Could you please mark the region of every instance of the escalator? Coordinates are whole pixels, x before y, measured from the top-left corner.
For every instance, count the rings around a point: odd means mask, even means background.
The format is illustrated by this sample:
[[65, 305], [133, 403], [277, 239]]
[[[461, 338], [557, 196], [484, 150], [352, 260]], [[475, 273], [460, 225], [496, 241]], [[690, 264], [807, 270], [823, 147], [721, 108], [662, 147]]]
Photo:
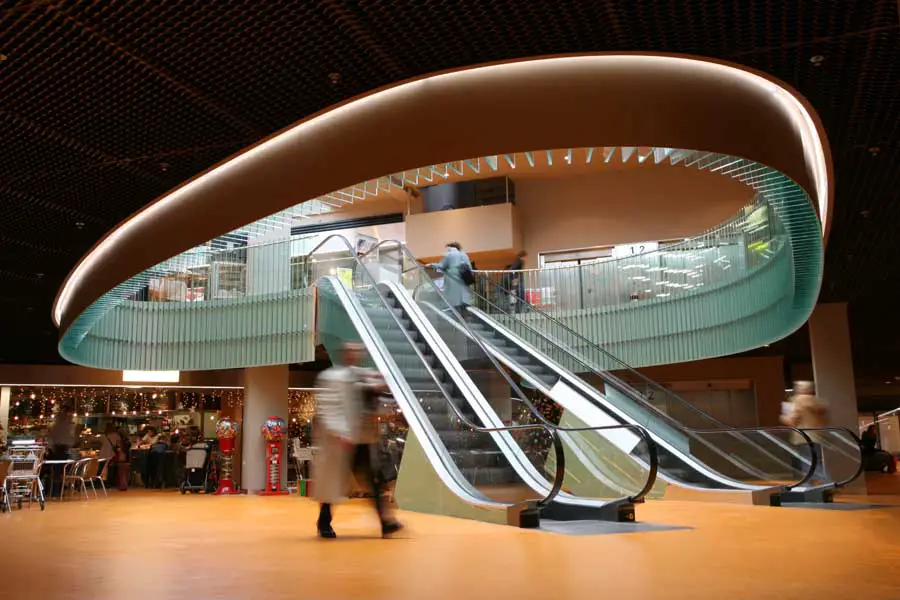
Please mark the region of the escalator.
[[[815, 492], [803, 499], [825, 499], [826, 492], [838, 483], [821, 476], [812, 436], [831, 435], [835, 432], [806, 432], [786, 427], [741, 429], [717, 427], [707, 429], [686, 427], [652, 406], [630, 385], [610, 373], [596, 370], [538, 328], [525, 324], [525, 320], [505, 313], [489, 315], [475, 308], [468, 322], [461, 320], [447, 304], [437, 285], [421, 269], [400, 242], [393, 242], [393, 258], [379, 254], [367, 259], [372, 263], [394, 262], [402, 275], [401, 296], [415, 289], [415, 300], [448, 342], [455, 334], [466, 342], [455, 341], [454, 353], [464, 357], [474, 345], [501, 362], [525, 382], [564, 408], [567, 421], [559, 424], [562, 429], [583, 426], [609, 426], [628, 423], [646, 427], [659, 447], [661, 478], [680, 489], [700, 493], [714, 492], [719, 499], [726, 493], [748, 498], [755, 503], [777, 503], [795, 493]], [[599, 454], [616, 451], [643, 466], [647, 461], [642, 446], [633, 444], [627, 433], [610, 431], [601, 436], [609, 443], [592, 445]], [[528, 327], [536, 343], [532, 344], [494, 320], [498, 316], [520, 328]], [[572, 372], [576, 369], [599, 377], [600, 389]], [[619, 461], [617, 466], [627, 468]]]
[[[648, 469], [642, 482], [633, 489], [606, 489], [604, 494], [586, 498], [566, 492], [567, 465], [578, 453], [565, 447], [558, 432], [549, 424], [537, 422], [512, 422], [508, 424], [498, 421], [460, 363], [437, 342], [420, 310], [401, 305], [390, 285], [378, 284], [367, 268], [359, 262], [351, 245], [347, 242], [347, 254], [308, 260], [306, 276], [317, 285], [317, 329], [320, 343], [335, 357], [345, 342], [358, 340], [366, 346], [371, 362], [382, 374], [408, 425], [400, 478], [395, 495], [403, 508], [533, 527], [539, 517], [558, 520], [589, 519], [633, 520], [635, 503], [640, 501], [653, 484], [655, 469]], [[648, 435], [639, 428], [630, 425], [611, 428], [616, 431]], [[597, 427], [584, 427], [581, 435], [600, 435]], [[647, 451], [655, 457], [653, 447]]]
[[[648, 429], [660, 446], [660, 472], [665, 481], [691, 487], [743, 490], [750, 493], [776, 491], [773, 501], [829, 501], [834, 490], [854, 480], [861, 472], [859, 441], [852, 432], [838, 428], [795, 429], [784, 427], [743, 429], [726, 426], [692, 404], [620, 362], [615, 373], [597, 368], [583, 357], [588, 352], [572, 350], [588, 348], [595, 354], [602, 353], [606, 363], [617, 361], [602, 349], [550, 316], [519, 299], [528, 309], [525, 315], [512, 314], [480, 295], [469, 330], [489, 345], [500, 359], [552, 396], [566, 399], [569, 409], [576, 414], [585, 411], [584, 400], [601, 407], [618, 421], [640, 423]], [[570, 396], [573, 389], [581, 399]]]

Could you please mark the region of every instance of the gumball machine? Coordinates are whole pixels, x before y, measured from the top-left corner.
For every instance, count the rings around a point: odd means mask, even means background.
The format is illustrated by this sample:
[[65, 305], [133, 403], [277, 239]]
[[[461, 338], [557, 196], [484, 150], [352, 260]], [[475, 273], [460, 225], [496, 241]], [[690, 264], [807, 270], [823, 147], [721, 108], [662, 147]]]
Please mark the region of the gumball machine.
[[233, 478], [233, 467], [235, 439], [240, 430], [240, 426], [236, 421], [229, 417], [224, 417], [216, 423], [216, 432], [219, 444], [219, 452], [221, 459], [221, 465], [219, 474], [218, 487], [216, 491], [216, 495], [226, 495], [240, 493], [236, 487]]
[[282, 489], [281, 473], [283, 457], [282, 444], [286, 431], [286, 421], [280, 417], [272, 416], [267, 419], [261, 429], [266, 445], [266, 487], [259, 495], [279, 495], [288, 494], [287, 490]]

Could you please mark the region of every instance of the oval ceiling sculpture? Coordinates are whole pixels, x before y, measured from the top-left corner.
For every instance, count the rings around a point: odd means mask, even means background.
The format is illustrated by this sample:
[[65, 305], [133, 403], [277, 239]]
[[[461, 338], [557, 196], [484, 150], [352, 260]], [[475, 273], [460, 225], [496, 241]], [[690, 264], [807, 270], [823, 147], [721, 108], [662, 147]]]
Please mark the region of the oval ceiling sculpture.
[[300, 202], [392, 172], [469, 157], [518, 152], [531, 149], [606, 146], [658, 146], [711, 151], [749, 159], [781, 171], [805, 189], [816, 205], [824, 235], [828, 234], [832, 184], [830, 155], [820, 120], [804, 100], [780, 81], [735, 65], [686, 56], [634, 54], [593, 54], [529, 59], [469, 67], [422, 77], [368, 93], [312, 116], [247, 149], [166, 194], [113, 229], [80, 260], [59, 290], [52, 315], [62, 332], [99, 297], [129, 277], [201, 243]]

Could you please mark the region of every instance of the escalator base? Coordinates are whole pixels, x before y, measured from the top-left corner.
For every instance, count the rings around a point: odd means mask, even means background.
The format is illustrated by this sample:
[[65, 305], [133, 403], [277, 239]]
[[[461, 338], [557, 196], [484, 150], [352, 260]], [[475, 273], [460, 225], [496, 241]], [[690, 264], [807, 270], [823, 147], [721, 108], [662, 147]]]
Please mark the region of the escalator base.
[[562, 504], [554, 502], [543, 508], [541, 517], [558, 521], [593, 520], [616, 522], [635, 522], [635, 505], [630, 502], [612, 502], [599, 507], [577, 506]]
[[781, 506], [787, 503], [832, 503], [834, 500], [834, 489], [813, 489], [804, 491], [788, 491], [777, 494], [773, 494], [770, 499], [772, 506]]
[[540, 523], [541, 513], [539, 509], [529, 509], [519, 513], [519, 522], [518, 526], [521, 528], [532, 529], [540, 528]]

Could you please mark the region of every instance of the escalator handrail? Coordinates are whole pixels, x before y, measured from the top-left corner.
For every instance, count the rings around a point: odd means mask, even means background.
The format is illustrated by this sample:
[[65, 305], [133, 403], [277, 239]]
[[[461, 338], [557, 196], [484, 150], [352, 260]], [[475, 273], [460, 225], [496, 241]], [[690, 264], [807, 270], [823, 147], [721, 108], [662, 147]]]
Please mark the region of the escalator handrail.
[[837, 431], [842, 431], [847, 433], [852, 441], [855, 443], [860, 455], [859, 465], [853, 475], [839, 482], [835, 482], [834, 487], [835, 489], [843, 487], [852, 482], [862, 475], [865, 470], [865, 463], [863, 459], [863, 446], [860, 437], [854, 432], [848, 428], [838, 427], [805, 427], [800, 431], [809, 432], [813, 432], [822, 431], [830, 433]]
[[[480, 339], [471, 330], [466, 320], [446, 298], [441, 290], [432, 284], [435, 292], [455, 317], [455, 324], [464, 328], [469, 338], [473, 340], [494, 367], [504, 378], [519, 400], [527, 406], [534, 417], [547, 427], [556, 432], [561, 431], [569, 432], [598, 431], [617, 429], [626, 429], [636, 433], [646, 446], [648, 450], [647, 478], [643, 487], [639, 492], [624, 499], [633, 502], [638, 502], [648, 495], [655, 484], [659, 463], [656, 443], [645, 428], [639, 425], [628, 423], [606, 426], [562, 427], [546, 419], [521, 390]], [[420, 279], [424, 281], [432, 281], [423, 267], [415, 258], [403, 242], [397, 240], [381, 240], [361, 256], [366, 256], [375, 252], [383, 246], [390, 245], [394, 246], [409, 259], [412, 266], [408, 269], [403, 269], [403, 274], [415, 270], [419, 271]]]
[[[615, 430], [626, 429], [637, 435], [638, 443], [642, 440], [647, 448], [646, 462], [644, 462], [647, 473], [641, 488], [637, 492], [622, 498], [630, 502], [638, 502], [651, 492], [658, 475], [659, 462], [657, 448], [649, 433], [638, 425], [627, 423], [618, 423], [614, 425], [573, 427], [559, 425], [545, 418], [527, 398], [511, 397], [511, 401], [525, 406], [533, 418], [556, 431], [568, 433], [573, 432]], [[399, 295], [400, 304], [407, 312], [411, 309], [421, 312], [421, 308], [404, 287], [395, 283], [385, 283], [389, 290], [394, 287], [394, 293]], [[440, 340], [441, 336], [431, 326], [427, 317], [421, 313], [422, 323], [417, 326], [427, 340], [434, 336]], [[463, 381], [461, 386], [467, 389], [471, 393], [483, 396], [476, 386], [469, 386], [472, 382]], [[441, 353], [441, 357], [452, 357], [452, 353], [447, 347]], [[422, 326], [431, 330], [431, 334], [422, 330]], [[444, 365], [449, 366], [448, 371], [455, 371], [452, 365]], [[568, 443], [575, 448], [574, 440]], [[458, 323], [452, 322], [455, 326], [460, 327]], [[444, 315], [444, 318], [450, 320], [449, 316]], [[405, 309], [409, 301], [409, 309]], [[443, 340], [438, 345], [443, 346]]]
[[[708, 429], [694, 429], [685, 433], [691, 434], [691, 438], [704, 446], [720, 457], [747, 474], [752, 474], [745, 463], [740, 462], [704, 438], [704, 434], [735, 434], [734, 430]], [[812, 449], [812, 439], [798, 431], [799, 434], [810, 448], [810, 462], [804, 475], [800, 480], [779, 485], [786, 490], [794, 489], [807, 483], [813, 475], [818, 464], [815, 454]], [[675, 422], [676, 428], [684, 432], [686, 427]], [[724, 479], [736, 481], [726, 475], [718, 473], [716, 474]], [[604, 412], [615, 417], [615, 413], [603, 407]], [[761, 471], [757, 473], [762, 479], [766, 479], [767, 475]], [[671, 447], [670, 451], [677, 455], [682, 452]], [[785, 463], [777, 458], [766, 452], [774, 461]], [[757, 432], [756, 428], [747, 428], [747, 431]], [[693, 458], [702, 464], [706, 464], [698, 459]], [[790, 430], [787, 427], [777, 429]], [[591, 389], [595, 389], [591, 386], [584, 384]], [[753, 485], [740, 483], [742, 485]], [[715, 472], [714, 468], [709, 467]]]
[[[495, 288], [515, 298], [517, 303], [529, 306], [529, 310], [548, 320], [571, 336], [575, 337], [592, 349], [621, 365], [623, 370], [635, 376], [650, 388], [661, 392], [677, 400], [684, 406], [723, 429], [737, 429], [720, 421], [699, 407], [630, 366], [601, 346], [577, 332], [555, 317], [530, 303], [512, 290], [508, 290], [486, 276], [481, 279], [487, 282]], [[605, 380], [609, 378], [615, 384], [632, 387], [628, 382], [608, 372], [601, 372], [588, 362], [569, 349], [562, 347], [565, 353], [587, 367], [592, 372]], [[673, 419], [650, 404], [642, 396], [635, 399], [649, 409], [671, 420]], [[555, 345], [560, 344], [534, 328], [520, 320], [529, 329]], [[487, 298], [473, 291], [473, 294], [479, 297], [502, 312], [505, 312], [494, 304]], [[844, 429], [837, 427], [815, 428], [835, 432]], [[515, 273], [520, 271], [490, 271], [494, 273]]]
[[[588, 346], [622, 365], [624, 370], [635, 375], [650, 388], [661, 392], [677, 400], [684, 406], [712, 422], [720, 429], [733, 431], [746, 442], [755, 446], [770, 456], [769, 452], [762, 448], [759, 443], [743, 436], [737, 428], [723, 423], [674, 392], [662, 386], [613, 355], [600, 345], [588, 339], [553, 316], [536, 307], [506, 288], [488, 278], [482, 278], [499, 290], [515, 297], [517, 303], [521, 302], [528, 306], [530, 310]], [[515, 320], [545, 340], [558, 347], [571, 358], [585, 366], [590, 371], [619, 390], [653, 413], [679, 428], [692, 429], [674, 419], [648, 402], [644, 396], [632, 388], [632, 384], [607, 371], [601, 372], [574, 351], [535, 328], [522, 319]], [[789, 452], [794, 452], [784, 441], [770, 434], [769, 431], [778, 431], [780, 427], [758, 428], [760, 434]], [[472, 293], [504, 315], [508, 313], [488, 299], [477, 292]], [[842, 427], [825, 427], [820, 430], [837, 435], [839, 440]], [[851, 459], [855, 459], [829, 440], [826, 445]], [[805, 462], [807, 458], [797, 453], [796, 457]], [[831, 482], [837, 487], [844, 485], [837, 482]], [[694, 427], [693, 431], [703, 431]], [[852, 445], [857, 445], [851, 437]], [[814, 470], [810, 463], [810, 471]]]
[[360, 261], [351, 243], [343, 236], [339, 234], [331, 234], [306, 255], [311, 257], [316, 250], [332, 239], [338, 239], [344, 242], [360, 269], [371, 282], [372, 286], [388, 314], [392, 316], [398, 327], [418, 356], [425, 368], [450, 407], [460, 421], [472, 430], [485, 433], [493, 433], [503, 431], [543, 429], [549, 433], [553, 442], [556, 461], [556, 467], [553, 481], [550, 491], [543, 498], [536, 501], [537, 507], [544, 507], [551, 503], [561, 491], [565, 476], [565, 453], [558, 432], [541, 424], [532, 424], [514, 425], [499, 427], [485, 427], [474, 424], [463, 415], [449, 397], [443, 384], [396, 315], [373, 279]]
[[[749, 428], [737, 428], [723, 423], [674, 392], [669, 390], [625, 363], [594, 342], [575, 331], [559, 320], [531, 304], [514, 292], [503, 287], [498, 283], [488, 278], [481, 278], [499, 290], [516, 298], [517, 303], [521, 302], [528, 306], [530, 310], [541, 316], [583, 343], [621, 365], [622, 369], [636, 376], [649, 387], [676, 399], [684, 406], [714, 423], [722, 430], [738, 433], [754, 431], [771, 438], [774, 443], [784, 446], [782, 441], [768, 433], [772, 431], [784, 431], [788, 426]], [[688, 427], [658, 409], [650, 403], [626, 381], [608, 372], [601, 372], [583, 358], [522, 320], [515, 320], [559, 348], [569, 356], [606, 381], [613, 384], [617, 389], [660, 417], [680, 428], [695, 432], [714, 431]], [[472, 293], [504, 314], [509, 314], [479, 293]], [[832, 433], [848, 431], [838, 427], [824, 427], [815, 429]], [[811, 479], [814, 469], [814, 465], [810, 464], [809, 474]], [[749, 443], [758, 446], [755, 441], [744, 438]], [[801, 428], [789, 427], [795, 432]], [[803, 461], [806, 457], [799, 456]], [[832, 482], [838, 487], [838, 482]]]
[[[743, 428], [701, 429], [687, 427], [668, 415], [659, 411], [653, 406], [648, 404], [640, 394], [623, 381], [608, 373], [600, 373], [584, 360], [550, 338], [544, 333], [532, 327], [523, 321], [516, 320], [534, 333], [557, 347], [572, 358], [583, 365], [606, 381], [610, 380], [619, 391], [640, 404], [650, 409], [663, 420], [667, 422], [676, 429], [685, 431], [689, 434], [698, 434], [693, 437], [708, 448], [737, 467], [746, 470], [721, 450], [704, 438], [702, 435], [728, 433], [736, 434], [748, 443], [758, 446], [755, 442], [744, 437], [741, 433], [758, 433], [765, 434], [772, 431], [789, 432], [799, 434], [809, 448], [809, 465], [803, 477], [798, 481], [784, 485], [785, 489], [792, 489], [805, 485], [814, 477], [818, 462], [812, 439], [800, 429], [786, 426], [780, 426], [765, 428]], [[488, 299], [473, 292], [477, 296], [485, 302], [501, 310]], [[760, 449], [770, 456], [772, 455], [760, 447]], [[777, 461], [777, 457], [771, 456]]]

